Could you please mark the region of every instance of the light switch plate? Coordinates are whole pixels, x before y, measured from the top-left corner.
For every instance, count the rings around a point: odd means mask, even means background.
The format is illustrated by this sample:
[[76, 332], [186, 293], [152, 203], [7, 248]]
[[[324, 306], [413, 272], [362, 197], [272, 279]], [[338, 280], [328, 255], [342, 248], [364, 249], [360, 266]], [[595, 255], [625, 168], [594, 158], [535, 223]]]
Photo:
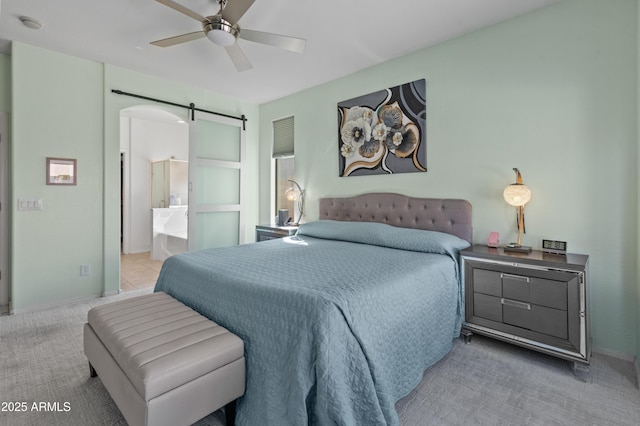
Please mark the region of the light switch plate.
[[18, 211], [24, 211], [43, 210], [42, 198], [23, 197], [18, 199]]

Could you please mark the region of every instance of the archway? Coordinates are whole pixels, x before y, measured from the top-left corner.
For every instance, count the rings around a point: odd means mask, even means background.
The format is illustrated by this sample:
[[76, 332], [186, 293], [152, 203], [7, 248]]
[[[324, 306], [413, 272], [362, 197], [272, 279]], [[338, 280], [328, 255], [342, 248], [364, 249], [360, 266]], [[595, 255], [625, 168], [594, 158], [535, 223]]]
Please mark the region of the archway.
[[[151, 184], [152, 175], [151, 170], [152, 163], [171, 159], [188, 161], [188, 125], [178, 116], [159, 107], [144, 105], [123, 109], [120, 114], [121, 195], [121, 253], [141, 260], [146, 256], [150, 256], [152, 241]], [[131, 284], [132, 274], [124, 278], [123, 268], [128, 265], [121, 265], [121, 290], [127, 290], [123, 284]], [[139, 267], [139, 279], [145, 281], [147, 275], [142, 274], [143, 267]], [[145, 286], [149, 283], [142, 282], [136, 284]], [[169, 199], [165, 204], [169, 207]]]

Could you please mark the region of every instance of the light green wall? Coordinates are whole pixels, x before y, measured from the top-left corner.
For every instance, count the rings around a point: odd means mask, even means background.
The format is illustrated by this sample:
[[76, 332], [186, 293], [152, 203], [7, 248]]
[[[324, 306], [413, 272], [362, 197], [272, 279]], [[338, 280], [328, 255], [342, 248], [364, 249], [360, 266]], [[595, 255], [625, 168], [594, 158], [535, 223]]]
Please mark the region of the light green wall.
[[[597, 349], [625, 354], [636, 354], [638, 337], [637, 228], [637, 101], [636, 86], [637, 24], [637, 0], [566, 0], [511, 20], [261, 106], [260, 111], [260, 165], [269, 165], [272, 120], [295, 114], [296, 179], [307, 191], [307, 221], [317, 218], [317, 197], [378, 191], [401, 192], [412, 196], [466, 198], [473, 204], [474, 242], [484, 243], [490, 231], [499, 231], [502, 243], [515, 240], [514, 210], [502, 200], [502, 189], [516, 178], [511, 168], [518, 167], [534, 195], [525, 210], [527, 231], [523, 243], [539, 248], [542, 238], [565, 240], [571, 252], [590, 254], [590, 312], [594, 345]], [[338, 178], [337, 102], [421, 78], [427, 79], [427, 173]], [[260, 221], [270, 221], [269, 167], [260, 168]]]
[[[102, 198], [103, 98], [102, 93], [103, 71], [99, 64], [36, 48], [15, 42], [12, 48], [13, 90], [11, 190], [14, 198], [35, 197], [42, 199], [43, 211], [18, 211], [14, 199], [12, 223], [12, 305], [15, 311], [102, 292], [102, 226], [103, 205]], [[45, 157], [76, 158], [78, 166], [77, 187], [51, 186], [45, 184]], [[80, 277], [80, 264], [91, 264], [92, 276]]]
[[[637, 288], [637, 322], [637, 334], [635, 359], [637, 380], [638, 386], [640, 386], [640, 253], [639, 251], [636, 264], [637, 270], [636, 282]], [[640, 154], [640, 134], [638, 124], [640, 120], [640, 29], [637, 28], [637, 45], [636, 49], [637, 55], [637, 76], [638, 80], [636, 89], [637, 93], [637, 105], [636, 130], [638, 146], [638, 154]], [[636, 167], [636, 177], [638, 184], [638, 190], [640, 194], [640, 173], [638, 173], [638, 167]], [[636, 23], [640, 23], [640, 0], [638, 0], [637, 17]], [[640, 246], [640, 232], [639, 230], [637, 244], [635, 245]], [[640, 165], [640, 156], [639, 156], [637, 161]], [[640, 207], [638, 213], [640, 222]], [[638, 201], [640, 204], [640, 197], [639, 195]]]
[[[247, 118], [247, 145], [248, 181], [244, 200], [247, 211], [245, 233], [251, 239], [257, 216], [257, 167], [258, 107], [207, 91], [115, 67], [81, 59], [19, 43], [13, 43], [12, 56], [13, 81], [12, 164], [11, 188], [15, 197], [38, 197], [43, 199], [43, 211], [14, 211], [12, 222], [12, 307], [14, 311], [23, 311], [74, 299], [118, 292], [119, 285], [120, 221], [120, 164], [119, 115], [122, 109], [137, 105], [158, 104], [111, 93], [112, 88], [183, 104], [195, 103], [197, 107], [233, 115], [245, 114]], [[45, 160], [47, 156], [76, 158], [78, 162], [78, 185], [74, 187], [45, 186]], [[84, 278], [79, 275], [80, 264], [91, 264], [92, 275]], [[186, 111], [167, 106], [170, 111], [186, 118]]]
[[[4, 256], [0, 260], [3, 269], [0, 284], [0, 306], [6, 306], [10, 295], [10, 285], [11, 272], [9, 266], [9, 261], [10, 255], [9, 250], [10, 232], [8, 228], [8, 224], [12, 213], [6, 208], [9, 204], [6, 200], [12, 199], [8, 183], [9, 170], [9, 151], [10, 129], [7, 135], [2, 135], [2, 142], [0, 142], [0, 150], [7, 150], [0, 153], [0, 168], [6, 168], [6, 170], [0, 170], [0, 175], [4, 177], [4, 181], [0, 187], [0, 192], [3, 198], [4, 217], [0, 216], [4, 224], [6, 231], [0, 229], [0, 237], [4, 240], [0, 242], [0, 256]], [[11, 113], [11, 58], [4, 54], [0, 54], [0, 113]], [[6, 118], [8, 127], [10, 114]]]
[[0, 53], [0, 111], [6, 112], [10, 111], [11, 107], [11, 59], [9, 56]]

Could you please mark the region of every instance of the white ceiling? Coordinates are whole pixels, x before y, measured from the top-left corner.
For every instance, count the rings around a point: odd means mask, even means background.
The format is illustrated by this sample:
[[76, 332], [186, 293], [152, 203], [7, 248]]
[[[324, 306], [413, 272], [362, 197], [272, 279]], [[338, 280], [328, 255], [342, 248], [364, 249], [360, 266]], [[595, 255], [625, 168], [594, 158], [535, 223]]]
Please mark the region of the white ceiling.
[[[206, 38], [166, 48], [151, 46], [149, 42], [171, 36], [201, 30], [201, 25], [196, 21], [152, 0], [0, 0], [0, 51], [7, 53], [13, 40], [178, 81], [257, 104], [273, 100], [461, 35], [555, 2], [560, 0], [402, 0], [384, 1], [356, 0], [257, 0], [239, 21], [240, 27], [303, 38], [307, 40], [305, 53], [299, 54], [240, 39], [239, 44], [253, 65], [249, 71], [237, 72], [223, 47], [215, 45]], [[174, 0], [207, 17], [218, 12], [218, 3], [214, 0]], [[38, 30], [28, 29], [19, 20], [19, 16], [30, 16], [42, 22], [44, 26]]]

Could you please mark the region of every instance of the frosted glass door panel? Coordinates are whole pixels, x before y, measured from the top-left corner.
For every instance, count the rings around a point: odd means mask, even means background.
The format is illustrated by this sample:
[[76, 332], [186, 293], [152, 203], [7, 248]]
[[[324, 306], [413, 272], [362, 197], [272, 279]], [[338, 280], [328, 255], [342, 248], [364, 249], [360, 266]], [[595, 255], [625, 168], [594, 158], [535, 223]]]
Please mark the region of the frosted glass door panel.
[[198, 191], [197, 198], [200, 204], [240, 204], [240, 170], [231, 168], [202, 167], [198, 167], [198, 174], [197, 178], [199, 182], [211, 182], [216, 184], [213, 189], [209, 186], [199, 185], [197, 191]]
[[229, 246], [238, 244], [244, 241], [243, 224], [244, 213], [241, 207], [242, 198], [243, 176], [245, 133], [242, 129], [242, 121], [200, 112], [196, 112], [194, 120], [190, 123], [190, 156], [189, 179], [190, 183], [189, 210], [189, 250]]
[[239, 244], [239, 239], [238, 230], [240, 221], [239, 212], [217, 212], [215, 213], [198, 213], [196, 218], [198, 231], [196, 239], [196, 249], [206, 248], [227, 247]]
[[[198, 120], [198, 141], [196, 150], [196, 154], [199, 158], [220, 160], [238, 162], [240, 161], [241, 151], [240, 147], [241, 143], [240, 138], [241, 132], [241, 128], [236, 126], [231, 126], [224, 124], [206, 120]], [[211, 143], [210, 137], [214, 139], [215, 143]]]

